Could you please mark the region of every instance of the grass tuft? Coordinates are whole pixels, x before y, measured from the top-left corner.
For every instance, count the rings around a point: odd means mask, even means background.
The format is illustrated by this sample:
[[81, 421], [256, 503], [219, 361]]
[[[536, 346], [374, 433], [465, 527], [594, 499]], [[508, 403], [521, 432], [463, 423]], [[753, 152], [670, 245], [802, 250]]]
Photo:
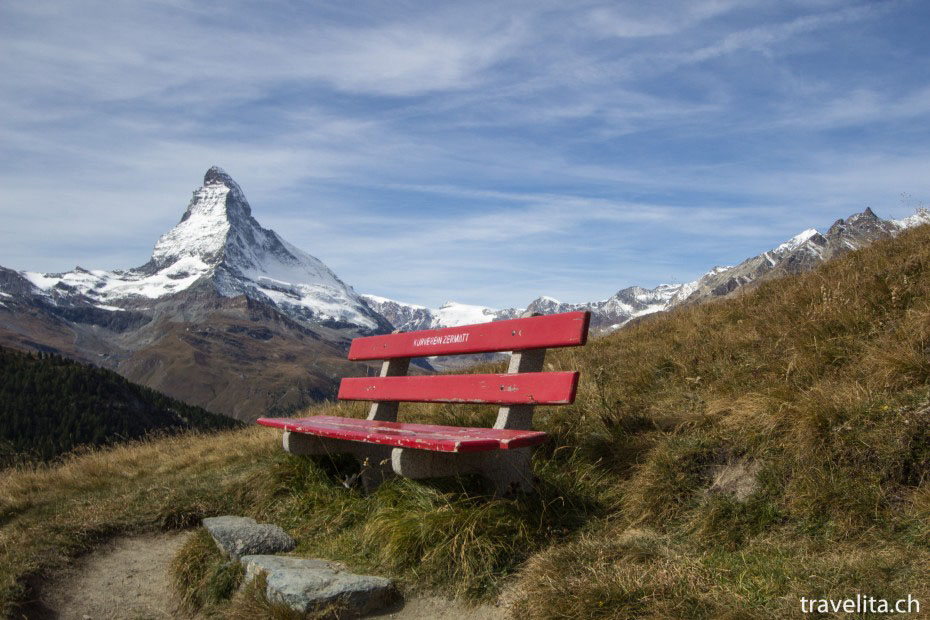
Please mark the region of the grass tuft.
[[201, 527], [190, 538], [174, 557], [171, 565], [172, 584], [182, 609], [191, 614], [210, 610], [227, 601], [238, 587], [244, 572], [240, 562], [232, 560], [221, 553], [209, 533]]

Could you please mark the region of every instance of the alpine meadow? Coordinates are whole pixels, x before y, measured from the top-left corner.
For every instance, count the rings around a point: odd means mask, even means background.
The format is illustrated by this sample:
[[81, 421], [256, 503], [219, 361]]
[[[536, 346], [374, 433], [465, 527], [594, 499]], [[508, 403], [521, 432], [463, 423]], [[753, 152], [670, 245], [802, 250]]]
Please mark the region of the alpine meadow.
[[[737, 296], [657, 314], [575, 350], [551, 355], [549, 367], [582, 369], [576, 404], [540, 411], [541, 426], [552, 439], [533, 456], [539, 494], [515, 499], [489, 499], [476, 479], [445, 479], [427, 484], [402, 480], [385, 484], [370, 496], [341, 485], [348, 462], [286, 455], [269, 429], [256, 428], [151, 440], [71, 457], [61, 464], [9, 471], [0, 483], [3, 523], [0, 540], [4, 610], [12, 614], [35, 595], [29, 586], [108, 536], [141, 531], [192, 527], [206, 516], [231, 511], [280, 524], [296, 538], [298, 554], [339, 559], [352, 568], [398, 577], [410, 589], [436, 589], [480, 602], [507, 593], [517, 615], [536, 618], [599, 617], [801, 617], [799, 598], [840, 598], [857, 591], [892, 600], [907, 596], [930, 601], [926, 572], [930, 556], [930, 423], [930, 227], [919, 227], [828, 262], [811, 273], [775, 279]], [[232, 618], [258, 603], [226, 584], [225, 560], [195, 538], [176, 566], [179, 593], [189, 609]], [[445, 424], [487, 425], [494, 412], [452, 405], [413, 405], [403, 418]], [[311, 412], [363, 416], [359, 406], [322, 405]]]
[[572, 0], [341, 2], [330, 0], [0, 0], [0, 617], [15, 620], [434, 620], [830, 620], [930, 617], [930, 4], [920, 0]]

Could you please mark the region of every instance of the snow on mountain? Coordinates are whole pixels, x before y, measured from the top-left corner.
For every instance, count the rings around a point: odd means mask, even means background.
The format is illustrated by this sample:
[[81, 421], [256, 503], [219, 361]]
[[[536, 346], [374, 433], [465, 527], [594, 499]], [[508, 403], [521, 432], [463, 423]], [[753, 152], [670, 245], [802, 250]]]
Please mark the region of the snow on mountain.
[[774, 253], [782, 253], [792, 251], [800, 247], [813, 237], [820, 234], [816, 229], [811, 228], [800, 233], [788, 241], [780, 245], [773, 250]]
[[652, 289], [633, 287], [621, 290], [613, 296], [602, 301], [586, 303], [565, 303], [548, 296], [542, 296], [533, 301], [524, 309], [495, 309], [482, 306], [448, 302], [435, 309], [405, 303], [374, 295], [363, 295], [370, 306], [383, 315], [400, 331], [410, 331], [448, 327], [515, 318], [527, 314], [551, 314], [587, 310], [592, 311], [592, 328], [597, 329], [616, 328], [639, 316], [667, 309], [674, 301], [687, 297], [693, 290], [695, 283], [670, 285], [664, 284]]
[[898, 220], [890, 220], [891, 223], [897, 228], [901, 230], [925, 224], [930, 224], [930, 211], [926, 208], [921, 207], [911, 216]]
[[849, 251], [855, 250], [875, 241], [892, 236], [907, 226], [930, 222], [930, 214], [919, 213], [900, 221], [882, 220], [871, 209], [867, 208], [862, 212], [837, 220], [824, 235], [814, 229], [808, 229], [772, 249], [750, 258], [733, 267], [711, 271], [697, 281], [697, 285], [687, 298], [687, 302], [694, 302], [730, 294], [741, 287], [772, 277], [808, 271], [824, 261]]
[[543, 295], [523, 309], [498, 309], [449, 301], [435, 309], [372, 295], [359, 296], [318, 259], [288, 243], [272, 230], [265, 229], [256, 221], [241, 187], [221, 168], [209, 168], [202, 187], [196, 189], [179, 223], [158, 239], [148, 263], [134, 269], [107, 271], [80, 268], [60, 274], [21, 273], [51, 304], [73, 301], [111, 312], [143, 309], [204, 282], [225, 298], [243, 296], [272, 305], [291, 318], [303, 323], [355, 329], [365, 332], [383, 332], [392, 328], [407, 331], [463, 325], [517, 317], [525, 313], [548, 314], [580, 310], [591, 310], [593, 329], [615, 329], [638, 317], [668, 309], [685, 302], [723, 295], [772, 273], [794, 273], [805, 270], [830, 257], [930, 221], [930, 213], [925, 208], [902, 220], [881, 220], [869, 209], [834, 223], [825, 235], [809, 228], [781, 245], [732, 267], [715, 267], [697, 280], [683, 284], [664, 284], [651, 289], [634, 286], [623, 289], [605, 300], [568, 304]]
[[375, 313], [321, 261], [290, 244], [273, 231], [263, 228], [252, 216], [251, 208], [239, 185], [219, 167], [212, 167], [206, 173], [203, 186], [196, 190], [180, 222], [157, 241], [150, 261], [143, 266], [125, 271], [88, 270], [78, 267], [72, 271], [60, 274], [22, 273], [32, 284], [51, 295], [66, 297], [81, 296], [103, 310], [132, 307], [182, 292], [200, 281], [208, 281], [224, 297], [246, 296], [273, 305], [292, 318], [312, 323], [327, 323], [339, 326], [356, 326], [365, 330], [383, 331], [389, 326]]
[[635, 286], [622, 289], [609, 298], [595, 302], [573, 303], [564, 303], [549, 297], [541, 297], [530, 303], [525, 311], [529, 313], [547, 314], [586, 310], [592, 313], [591, 326], [596, 330], [615, 329], [638, 317], [667, 309], [679, 299], [684, 299], [691, 291], [694, 283], [687, 284], [662, 284], [652, 289]]
[[46, 274], [31, 272], [22, 272], [24, 276], [38, 288], [47, 292], [55, 291], [63, 294], [76, 293], [87, 296], [97, 307], [105, 307], [106, 303], [135, 298], [155, 299], [184, 290], [210, 271], [210, 267], [201, 261], [191, 257], [152, 274], [147, 274], [137, 269], [122, 271], [87, 270], [77, 266], [73, 271], [59, 274]]
[[449, 301], [440, 306], [439, 308], [433, 311], [434, 318], [434, 322], [437, 326], [450, 327], [479, 323], [488, 322], [499, 319], [502, 311], [482, 306], [465, 304]]
[[366, 294], [362, 296], [371, 308], [389, 320], [397, 331], [413, 331], [482, 323], [505, 318], [513, 318], [518, 315], [514, 309], [498, 310], [483, 306], [464, 304], [450, 301], [443, 304], [438, 308], [431, 309], [424, 306], [393, 300], [379, 296]]
[[387, 298], [369, 294], [362, 294], [361, 297], [370, 303], [369, 305], [375, 304], [379, 305], [391, 303], [399, 304], [407, 308], [421, 310], [428, 309], [424, 306], [403, 302], [399, 302]]

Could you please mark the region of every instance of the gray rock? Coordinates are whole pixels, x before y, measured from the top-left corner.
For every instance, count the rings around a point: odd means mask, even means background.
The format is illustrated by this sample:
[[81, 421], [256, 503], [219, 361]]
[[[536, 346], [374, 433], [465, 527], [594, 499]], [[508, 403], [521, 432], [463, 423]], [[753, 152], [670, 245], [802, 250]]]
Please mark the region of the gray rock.
[[203, 519], [203, 525], [210, 533], [218, 547], [226, 554], [236, 559], [246, 555], [261, 554], [269, 554], [292, 551], [296, 545], [294, 540], [278, 526], [271, 524], [258, 524], [253, 518], [233, 516], [222, 516]]
[[383, 577], [359, 575], [348, 572], [339, 564], [322, 560], [264, 555], [251, 555], [240, 558], [247, 571], [243, 583], [248, 583], [261, 572], [265, 572], [267, 581], [266, 596], [269, 601], [282, 603], [299, 612], [305, 613], [333, 603], [344, 605], [347, 612], [360, 615], [373, 612], [391, 603], [396, 595], [392, 581]]

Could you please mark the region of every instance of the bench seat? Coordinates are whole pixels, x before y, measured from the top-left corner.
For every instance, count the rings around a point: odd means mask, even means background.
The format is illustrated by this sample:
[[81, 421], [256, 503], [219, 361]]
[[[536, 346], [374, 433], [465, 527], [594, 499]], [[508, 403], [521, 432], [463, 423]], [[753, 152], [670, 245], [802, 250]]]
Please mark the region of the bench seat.
[[327, 416], [315, 416], [307, 418], [260, 418], [257, 422], [262, 425], [278, 428], [291, 432], [311, 434], [322, 437], [442, 452], [462, 453], [525, 448], [543, 443], [547, 434], [541, 431], [461, 427], [408, 423]]

